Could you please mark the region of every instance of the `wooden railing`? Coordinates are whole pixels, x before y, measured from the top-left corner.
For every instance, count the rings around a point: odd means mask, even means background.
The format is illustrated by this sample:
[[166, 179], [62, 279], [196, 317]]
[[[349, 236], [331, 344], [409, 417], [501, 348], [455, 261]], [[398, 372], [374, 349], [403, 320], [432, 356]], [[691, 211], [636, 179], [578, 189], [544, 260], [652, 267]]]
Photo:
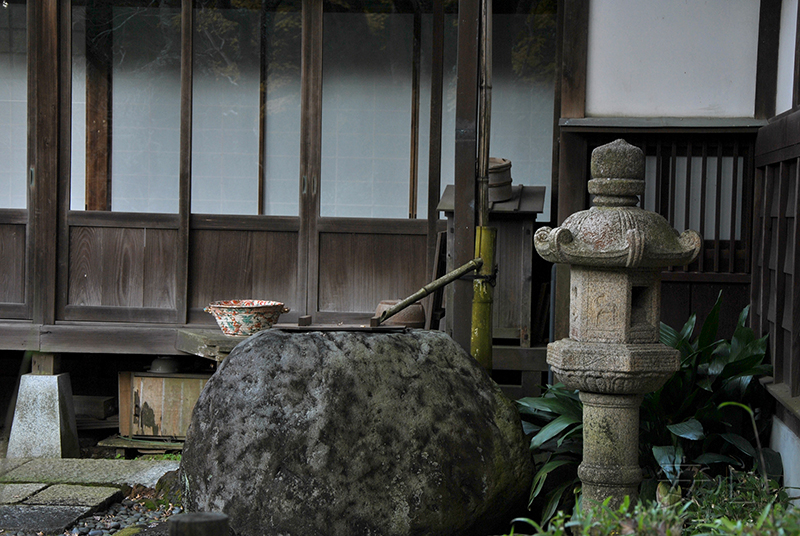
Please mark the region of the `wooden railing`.
[[688, 272], [722, 274], [746, 274], [750, 271], [754, 138], [750, 136], [744, 139], [737, 136], [682, 136], [681, 138], [659, 137], [643, 141], [642, 147], [646, 155], [646, 174], [655, 178], [645, 196], [645, 208], [658, 212], [666, 218], [674, 228], [681, 230], [691, 228], [699, 231], [704, 239], [704, 250], [693, 263], [677, 270]]
[[645, 151], [647, 187], [643, 202], [644, 208], [660, 213], [677, 230], [696, 229], [704, 239], [703, 251], [694, 262], [687, 266], [667, 270], [680, 279], [679, 273], [690, 273], [693, 281], [734, 281], [747, 284], [751, 267], [755, 135], [751, 132], [744, 133], [710, 132], [698, 133], [676, 132], [664, 133], [634, 132], [597, 135], [590, 137], [589, 150], [620, 136]]

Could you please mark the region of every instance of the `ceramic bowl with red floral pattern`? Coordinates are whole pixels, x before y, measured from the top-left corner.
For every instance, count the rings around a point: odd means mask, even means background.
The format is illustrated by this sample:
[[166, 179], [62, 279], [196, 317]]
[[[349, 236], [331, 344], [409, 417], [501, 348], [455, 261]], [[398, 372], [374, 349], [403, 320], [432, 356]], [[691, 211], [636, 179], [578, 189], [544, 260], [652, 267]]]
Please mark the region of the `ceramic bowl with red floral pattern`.
[[210, 303], [204, 310], [214, 316], [224, 334], [236, 336], [247, 336], [261, 330], [268, 329], [277, 322], [281, 314], [289, 312], [289, 309], [284, 307], [284, 303], [274, 301], [243, 299], [241, 300], [225, 300]]

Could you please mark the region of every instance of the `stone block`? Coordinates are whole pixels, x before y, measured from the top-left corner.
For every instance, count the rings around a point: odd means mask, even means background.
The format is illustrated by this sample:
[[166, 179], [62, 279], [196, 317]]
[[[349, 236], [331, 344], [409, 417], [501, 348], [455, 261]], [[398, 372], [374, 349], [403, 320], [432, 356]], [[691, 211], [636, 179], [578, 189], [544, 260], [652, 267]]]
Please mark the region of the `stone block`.
[[152, 489], [165, 473], [175, 470], [179, 467], [179, 462], [171, 460], [156, 461], [146, 460], [90, 459], [35, 459], [8, 472], [0, 477], [0, 482], [12, 483], [19, 482], [37, 482], [64, 483], [94, 485], [109, 484], [132, 487], [138, 484]]
[[46, 484], [36, 483], [26, 483], [24, 484], [0, 484], [0, 504], [13, 504], [20, 503], [34, 494], [46, 487]]
[[563, 339], [548, 345], [547, 361], [555, 375], [569, 388], [598, 393], [636, 394], [649, 392], [658, 389], [680, 366], [678, 351], [660, 343], [652, 344], [620, 344], [581, 342], [570, 339]]
[[660, 319], [660, 280], [658, 272], [587, 269], [579, 266], [572, 266], [570, 281], [570, 338], [577, 341], [588, 341], [612, 343], [658, 343]]
[[74, 409], [72, 403], [72, 393], [69, 375], [65, 373], [52, 376], [46, 375], [24, 374], [20, 380], [20, 385], [7, 452], [7, 458], [63, 458], [78, 457], [80, 453]]
[[0, 506], [0, 531], [4, 530], [8, 532], [17, 531], [40, 534], [44, 536], [54, 536], [63, 533], [66, 529], [89, 511], [87, 507], [73, 506], [40, 506], [18, 505]]
[[122, 499], [122, 491], [118, 488], [103, 486], [93, 486], [62, 484], [55, 484], [26, 499], [24, 503], [30, 505], [75, 506], [97, 507], [103, 505]]

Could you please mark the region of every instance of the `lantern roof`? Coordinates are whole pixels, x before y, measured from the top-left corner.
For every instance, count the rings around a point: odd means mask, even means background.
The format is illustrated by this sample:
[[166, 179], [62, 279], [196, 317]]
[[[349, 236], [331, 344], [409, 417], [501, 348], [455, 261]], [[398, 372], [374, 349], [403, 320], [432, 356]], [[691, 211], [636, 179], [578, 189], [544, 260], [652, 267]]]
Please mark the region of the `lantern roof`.
[[644, 154], [641, 149], [619, 139], [593, 150], [591, 158], [591, 179], [588, 184], [588, 192], [594, 195], [593, 206], [589, 209], [572, 214], [557, 228], [542, 227], [536, 233], [534, 239], [537, 252], [545, 259], [552, 262], [604, 268], [660, 268], [691, 263], [702, 248], [702, 239], [697, 232], [689, 229], [680, 234], [660, 215], [638, 207], [639, 197], [645, 192], [644, 169]]

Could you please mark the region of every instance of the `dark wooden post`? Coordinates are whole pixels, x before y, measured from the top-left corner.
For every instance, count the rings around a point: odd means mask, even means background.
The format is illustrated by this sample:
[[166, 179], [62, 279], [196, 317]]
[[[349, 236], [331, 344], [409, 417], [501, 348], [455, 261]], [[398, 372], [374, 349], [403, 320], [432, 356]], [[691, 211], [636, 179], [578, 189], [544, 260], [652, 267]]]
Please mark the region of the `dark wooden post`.
[[228, 517], [226, 514], [213, 512], [197, 512], [195, 513], [189, 513], [172, 516], [168, 521], [169, 536], [229, 536]]
[[[455, 193], [454, 228], [448, 231], [454, 233], [453, 261], [455, 266], [463, 265], [474, 257], [475, 229], [475, 191], [477, 167], [477, 131], [478, 75], [478, 47], [480, 3], [476, 0], [459, 0], [456, 118], [455, 149]], [[453, 304], [448, 304], [448, 315], [453, 314], [453, 338], [468, 352], [470, 347], [470, 324], [472, 304], [472, 282], [465, 280], [458, 280], [453, 283]]]
[[32, 250], [29, 287], [31, 291], [32, 319], [34, 324], [54, 324], [55, 314], [58, 212], [57, 207], [59, 132], [59, 61], [59, 3], [55, 0], [42, 0], [28, 4], [28, 71], [29, 75], [28, 114], [28, 185], [29, 205], [28, 248]]
[[87, 4], [86, 13], [86, 153], [86, 177], [85, 194], [86, 210], [110, 210], [110, 204], [112, 80], [112, 4], [105, 0], [92, 0]]

